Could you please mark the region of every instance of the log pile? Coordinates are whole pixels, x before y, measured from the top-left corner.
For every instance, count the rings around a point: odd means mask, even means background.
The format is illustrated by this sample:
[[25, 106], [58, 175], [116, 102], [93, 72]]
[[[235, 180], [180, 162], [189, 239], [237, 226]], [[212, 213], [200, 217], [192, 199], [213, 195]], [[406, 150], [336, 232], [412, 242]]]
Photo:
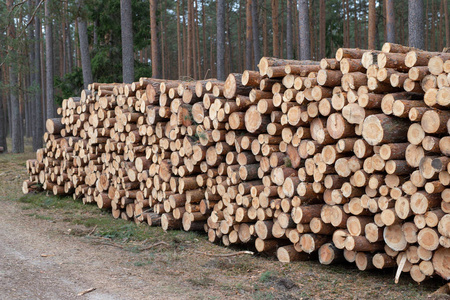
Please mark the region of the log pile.
[[80, 96], [63, 100], [60, 119], [46, 120], [45, 148], [38, 150], [36, 159], [26, 162], [30, 177], [23, 185], [24, 194], [41, 187], [57, 195], [70, 194], [86, 203], [95, 203], [101, 208], [110, 208], [114, 217], [132, 220], [167, 229], [205, 230], [211, 242], [254, 245], [257, 251], [273, 253], [283, 262], [317, 258], [323, 265], [346, 261], [356, 264], [359, 270], [397, 268], [398, 273], [407, 272], [417, 283], [437, 275], [450, 280], [450, 157], [450, 54], [427, 52], [386, 42], [381, 51], [339, 48], [334, 59], [324, 59], [320, 62], [262, 58], [258, 70], [230, 74], [225, 82], [214, 80], [187, 82], [143, 78], [132, 84], [92, 84]]

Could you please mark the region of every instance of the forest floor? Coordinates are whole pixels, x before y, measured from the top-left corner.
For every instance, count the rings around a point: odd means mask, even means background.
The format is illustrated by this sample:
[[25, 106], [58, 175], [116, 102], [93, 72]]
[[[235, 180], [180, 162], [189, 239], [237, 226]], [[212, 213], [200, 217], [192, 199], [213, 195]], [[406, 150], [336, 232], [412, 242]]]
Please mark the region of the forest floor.
[[[445, 283], [438, 277], [419, 285], [413, 282], [407, 274], [403, 274], [399, 284], [394, 284], [394, 269], [359, 272], [354, 265], [347, 264], [328, 266], [320, 265], [317, 261], [297, 262], [289, 264], [280, 263], [274, 257], [257, 254], [253, 256], [247, 254], [228, 257], [214, 257], [205, 254], [234, 253], [242, 249], [224, 247], [209, 243], [205, 234], [180, 231], [176, 230], [167, 232], [142, 224], [113, 219], [108, 211], [103, 211], [92, 205], [85, 205], [68, 197], [54, 197], [44, 193], [22, 196], [21, 183], [26, 178], [25, 161], [35, 156], [32, 152], [23, 154], [0, 154], [0, 299], [221, 299], [227, 298], [238, 299], [423, 299]], [[76, 295], [91, 288], [96, 289], [82, 296]]]

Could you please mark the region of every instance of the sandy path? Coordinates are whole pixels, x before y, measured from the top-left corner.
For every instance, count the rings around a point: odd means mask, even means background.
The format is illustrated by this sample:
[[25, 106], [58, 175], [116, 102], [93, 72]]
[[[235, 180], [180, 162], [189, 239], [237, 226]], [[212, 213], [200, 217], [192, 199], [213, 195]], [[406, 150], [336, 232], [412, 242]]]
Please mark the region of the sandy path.
[[[0, 299], [140, 299], [153, 299], [184, 298], [178, 290], [173, 288], [174, 284], [187, 290], [185, 296], [193, 292], [175, 276], [168, 277], [162, 276], [151, 278], [148, 269], [135, 267], [126, 257], [127, 252], [110, 246], [95, 245], [85, 242], [81, 238], [61, 233], [70, 228], [70, 224], [56, 223], [27, 216], [16, 204], [8, 201], [2, 201], [2, 207], [0, 211]], [[78, 293], [95, 286], [96, 290], [81, 297], [77, 296]]]

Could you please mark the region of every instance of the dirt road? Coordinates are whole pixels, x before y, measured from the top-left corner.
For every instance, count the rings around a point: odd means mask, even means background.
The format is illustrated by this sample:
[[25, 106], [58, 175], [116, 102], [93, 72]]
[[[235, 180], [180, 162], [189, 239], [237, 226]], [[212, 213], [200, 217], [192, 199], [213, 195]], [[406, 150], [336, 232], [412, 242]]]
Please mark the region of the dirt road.
[[[159, 274], [153, 276], [143, 268], [136, 267], [127, 260], [123, 250], [103, 245], [93, 245], [75, 236], [65, 235], [73, 226], [67, 224], [37, 219], [27, 216], [14, 202], [3, 202], [0, 211], [0, 299], [154, 299], [187, 298], [198, 295], [197, 291], [182, 283], [183, 279], [177, 276], [166, 277]], [[97, 289], [79, 298], [77, 294], [90, 288]], [[209, 296], [221, 297], [220, 293], [213, 292]], [[177, 289], [176, 285], [184, 289]]]

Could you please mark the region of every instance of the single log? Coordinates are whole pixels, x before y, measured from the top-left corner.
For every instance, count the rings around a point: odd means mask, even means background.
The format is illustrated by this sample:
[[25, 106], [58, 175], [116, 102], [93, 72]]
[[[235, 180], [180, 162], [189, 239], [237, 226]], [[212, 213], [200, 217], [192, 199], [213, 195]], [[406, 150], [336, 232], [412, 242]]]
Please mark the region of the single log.
[[376, 114], [368, 117], [364, 120], [362, 134], [365, 140], [371, 145], [377, 145], [381, 143], [402, 142], [406, 140], [406, 134], [409, 128], [409, 123], [404, 120], [387, 116], [382, 114]]

